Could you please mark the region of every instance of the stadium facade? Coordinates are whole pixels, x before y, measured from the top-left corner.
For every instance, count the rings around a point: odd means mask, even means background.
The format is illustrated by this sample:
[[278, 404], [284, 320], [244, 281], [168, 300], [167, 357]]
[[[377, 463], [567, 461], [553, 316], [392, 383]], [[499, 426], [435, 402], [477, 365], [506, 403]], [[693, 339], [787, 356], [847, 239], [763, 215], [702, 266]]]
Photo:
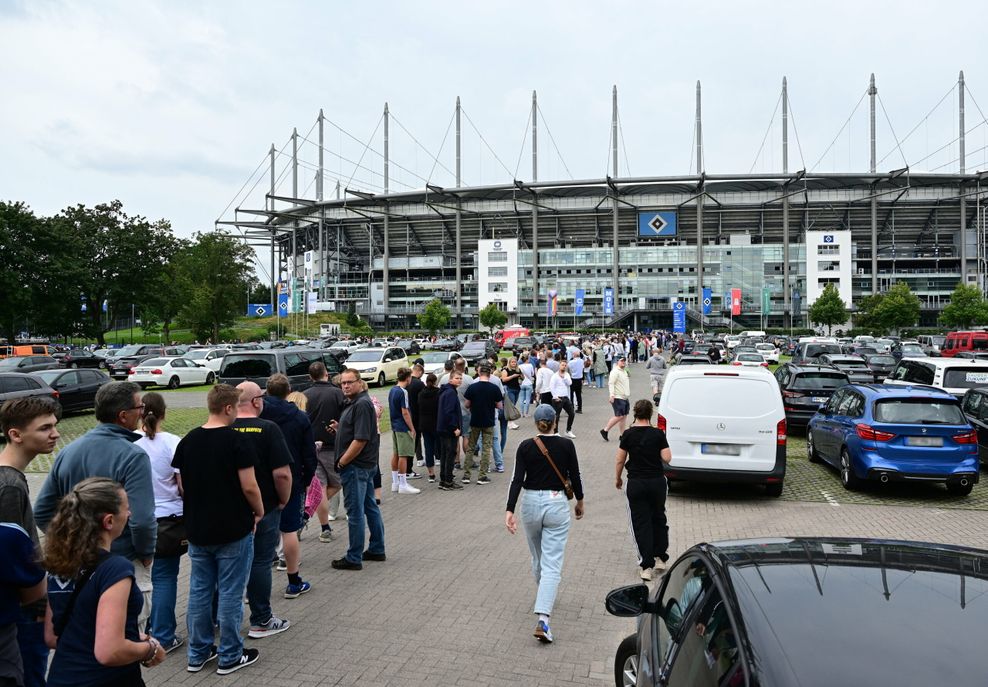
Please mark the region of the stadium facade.
[[[731, 289], [740, 289], [741, 311], [734, 322], [775, 327], [805, 324], [806, 309], [828, 283], [834, 283], [851, 305], [902, 280], [922, 301], [922, 324], [932, 326], [959, 281], [985, 287], [985, 206], [982, 197], [983, 173], [912, 173], [906, 168], [883, 173], [874, 172], [874, 135], [872, 139], [872, 171], [865, 173], [790, 173], [628, 178], [618, 177], [616, 132], [613, 177], [565, 181], [516, 181], [501, 185], [445, 188], [431, 185], [416, 191], [387, 193], [369, 193], [347, 189], [344, 198], [324, 199], [320, 175], [314, 198], [288, 197], [275, 194], [274, 178], [263, 209], [238, 209], [235, 220], [217, 223], [236, 227], [251, 244], [271, 249], [271, 274], [300, 281], [316, 293], [318, 309], [344, 311], [351, 307], [377, 327], [412, 329], [426, 302], [438, 297], [452, 309], [459, 326], [476, 326], [478, 311], [492, 301], [509, 314], [509, 321], [537, 327], [602, 326], [670, 327], [676, 302], [685, 302], [691, 325], [722, 326], [728, 322]], [[701, 140], [697, 86], [697, 141]], [[533, 179], [538, 176], [533, 142]]]

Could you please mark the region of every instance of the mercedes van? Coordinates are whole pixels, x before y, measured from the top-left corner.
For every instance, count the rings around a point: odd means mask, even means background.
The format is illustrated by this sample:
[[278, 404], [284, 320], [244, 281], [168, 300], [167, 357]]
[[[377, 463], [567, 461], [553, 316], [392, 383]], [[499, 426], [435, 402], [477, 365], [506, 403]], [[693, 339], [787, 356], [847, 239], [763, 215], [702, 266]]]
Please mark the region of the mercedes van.
[[673, 457], [664, 472], [670, 483], [680, 480], [686, 481], [756, 483], [764, 484], [769, 495], [778, 497], [782, 493], [786, 468], [787, 427], [782, 397], [775, 377], [762, 367], [734, 367], [729, 370], [713, 365], [673, 366], [667, 373], [659, 405], [658, 427], [665, 432]]

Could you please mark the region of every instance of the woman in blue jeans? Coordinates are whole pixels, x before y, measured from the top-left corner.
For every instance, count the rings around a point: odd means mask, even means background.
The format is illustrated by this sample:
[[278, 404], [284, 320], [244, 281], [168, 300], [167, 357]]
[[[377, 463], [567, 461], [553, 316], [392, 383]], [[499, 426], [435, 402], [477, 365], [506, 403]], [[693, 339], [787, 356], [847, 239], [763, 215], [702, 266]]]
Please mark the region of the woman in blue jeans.
[[521, 491], [525, 490], [521, 505], [521, 519], [532, 558], [532, 569], [538, 589], [534, 606], [538, 619], [533, 636], [543, 643], [552, 643], [553, 637], [550, 627], [550, 619], [560, 581], [565, 549], [571, 520], [564, 480], [569, 481], [577, 501], [574, 512], [576, 519], [582, 519], [584, 512], [583, 491], [575, 445], [570, 439], [559, 436], [556, 430], [556, 411], [550, 404], [540, 404], [533, 414], [538, 435], [533, 439], [527, 439], [519, 445], [506, 507], [505, 526], [512, 535], [517, 531], [516, 507]]
[[[182, 488], [179, 474], [171, 465], [180, 437], [160, 429], [167, 413], [164, 396], [154, 391], [143, 395], [142, 428], [144, 436], [136, 442], [150, 456], [155, 502], [155, 516], [159, 524], [159, 529], [181, 525], [183, 514]], [[152, 581], [151, 612], [148, 631], [161, 643], [167, 653], [181, 647], [185, 640], [176, 634], [176, 620], [175, 611], [177, 591], [177, 581], [181, 557], [187, 548], [175, 550], [165, 550], [161, 548], [164, 537], [160, 537], [151, 573]]]

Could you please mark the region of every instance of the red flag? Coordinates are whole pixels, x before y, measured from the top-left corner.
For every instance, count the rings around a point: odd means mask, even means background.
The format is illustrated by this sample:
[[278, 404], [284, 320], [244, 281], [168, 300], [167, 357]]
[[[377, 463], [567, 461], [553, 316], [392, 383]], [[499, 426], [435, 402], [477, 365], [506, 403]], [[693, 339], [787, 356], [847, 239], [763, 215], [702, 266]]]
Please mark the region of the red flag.
[[741, 315], [741, 288], [732, 288], [731, 293], [732, 294], [731, 301], [731, 315]]

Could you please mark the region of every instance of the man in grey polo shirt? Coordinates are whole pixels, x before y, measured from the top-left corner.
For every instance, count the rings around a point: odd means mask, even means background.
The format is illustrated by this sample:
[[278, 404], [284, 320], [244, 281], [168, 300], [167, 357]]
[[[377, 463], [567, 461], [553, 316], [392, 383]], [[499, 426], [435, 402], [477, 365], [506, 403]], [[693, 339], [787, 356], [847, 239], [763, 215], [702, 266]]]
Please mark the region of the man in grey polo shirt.
[[[373, 482], [379, 459], [380, 442], [376, 411], [368, 393], [366, 384], [360, 379], [359, 372], [347, 369], [340, 374], [340, 384], [348, 402], [339, 421], [330, 422], [330, 428], [336, 435], [337, 469], [342, 483], [349, 535], [349, 547], [345, 557], [331, 561], [334, 569], [361, 570], [363, 560], [382, 561], [386, 560], [383, 520], [380, 509], [375, 501]], [[368, 547], [364, 552], [365, 532], [365, 520], [371, 536]]]

